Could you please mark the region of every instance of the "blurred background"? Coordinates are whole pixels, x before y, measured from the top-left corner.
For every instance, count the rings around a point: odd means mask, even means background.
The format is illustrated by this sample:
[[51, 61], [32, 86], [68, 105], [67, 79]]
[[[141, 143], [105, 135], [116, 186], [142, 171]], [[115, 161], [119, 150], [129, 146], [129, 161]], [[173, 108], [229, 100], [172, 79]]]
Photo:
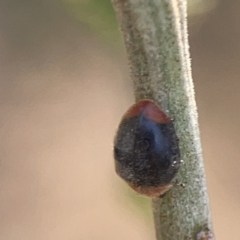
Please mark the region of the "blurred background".
[[[124, 48], [110, 0], [0, 0], [0, 67], [1, 71], [0, 86], [0, 209], [0, 240], [7, 240], [129, 240], [146, 240], [155, 239], [150, 204], [148, 200], [135, 194], [115, 175], [112, 154], [112, 142], [120, 117], [134, 100]], [[239, 121], [240, 111], [240, 80], [240, 2], [232, 0], [189, 0], [189, 33], [193, 72], [207, 179], [215, 232], [218, 240], [232, 239], [238, 240], [240, 235], [240, 183], [239, 179], [240, 171], [239, 149], [240, 129]]]

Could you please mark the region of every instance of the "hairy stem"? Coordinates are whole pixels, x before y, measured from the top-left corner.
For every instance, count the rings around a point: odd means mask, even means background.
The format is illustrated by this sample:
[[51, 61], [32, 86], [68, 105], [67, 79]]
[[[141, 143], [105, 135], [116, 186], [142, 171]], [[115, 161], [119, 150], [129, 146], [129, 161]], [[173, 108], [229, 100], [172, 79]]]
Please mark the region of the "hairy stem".
[[170, 115], [174, 120], [175, 127], [180, 141], [180, 145], [181, 155], [184, 162], [178, 174], [178, 180], [186, 185], [184, 189], [175, 185], [163, 199], [154, 199], [152, 202], [157, 238], [158, 240], [213, 239], [212, 226], [206, 184], [199, 133], [197, 113], [191, 71], [187, 31], [186, 16], [186, 0], [112, 0], [123, 35], [130, 64], [135, 96], [136, 101], [143, 98], [148, 98], [153, 100], [160, 105], [162, 109]]

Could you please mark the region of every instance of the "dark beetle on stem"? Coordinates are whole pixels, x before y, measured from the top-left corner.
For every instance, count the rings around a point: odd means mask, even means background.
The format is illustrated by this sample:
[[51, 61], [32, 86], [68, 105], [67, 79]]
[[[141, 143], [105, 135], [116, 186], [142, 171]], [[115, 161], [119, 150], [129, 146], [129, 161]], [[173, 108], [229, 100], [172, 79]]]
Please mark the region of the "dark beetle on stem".
[[130, 187], [140, 194], [153, 198], [163, 196], [164, 193], [171, 188], [173, 184], [172, 182], [180, 166], [181, 161], [180, 158], [179, 146], [173, 123], [171, 119], [152, 101], [147, 99], [143, 99], [130, 107], [121, 120], [114, 142], [114, 154], [116, 171], [119, 176], [128, 183]]

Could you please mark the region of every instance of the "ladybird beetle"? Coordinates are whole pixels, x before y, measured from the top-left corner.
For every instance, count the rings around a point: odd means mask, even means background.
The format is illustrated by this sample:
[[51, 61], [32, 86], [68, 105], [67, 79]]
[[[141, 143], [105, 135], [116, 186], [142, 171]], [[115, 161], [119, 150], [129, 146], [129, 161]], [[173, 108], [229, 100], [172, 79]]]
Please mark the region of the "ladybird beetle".
[[153, 198], [158, 197], [162, 197], [166, 191], [172, 187], [174, 178], [180, 166], [181, 160], [180, 161], [179, 141], [174, 128], [172, 120], [152, 101], [148, 99], [143, 99], [131, 106], [121, 119], [114, 142], [114, 154], [116, 171], [119, 176], [128, 183], [130, 187], [138, 193]]

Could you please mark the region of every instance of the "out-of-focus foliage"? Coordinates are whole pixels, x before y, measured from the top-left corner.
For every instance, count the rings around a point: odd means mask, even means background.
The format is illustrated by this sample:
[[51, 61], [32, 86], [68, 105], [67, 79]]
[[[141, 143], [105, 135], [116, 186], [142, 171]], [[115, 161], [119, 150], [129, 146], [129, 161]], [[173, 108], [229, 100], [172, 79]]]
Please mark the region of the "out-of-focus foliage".
[[63, 0], [66, 6], [69, 11], [69, 13], [75, 17], [83, 23], [87, 24], [89, 28], [96, 32], [103, 40], [106, 40], [117, 46], [121, 43], [121, 38], [119, 33], [118, 28], [116, 17], [110, 0]]
[[188, 0], [188, 16], [191, 17], [200, 15], [205, 14], [208, 12], [212, 10], [217, 6], [217, 1], [219, 0]]
[[125, 186], [126, 188], [125, 195], [126, 193], [127, 198], [129, 198], [134, 202], [134, 206], [138, 209], [141, 214], [145, 214], [143, 215], [150, 220], [152, 219], [152, 212], [150, 207], [149, 209], [149, 207], [151, 203], [150, 199], [146, 197], [136, 194], [129, 186]]

